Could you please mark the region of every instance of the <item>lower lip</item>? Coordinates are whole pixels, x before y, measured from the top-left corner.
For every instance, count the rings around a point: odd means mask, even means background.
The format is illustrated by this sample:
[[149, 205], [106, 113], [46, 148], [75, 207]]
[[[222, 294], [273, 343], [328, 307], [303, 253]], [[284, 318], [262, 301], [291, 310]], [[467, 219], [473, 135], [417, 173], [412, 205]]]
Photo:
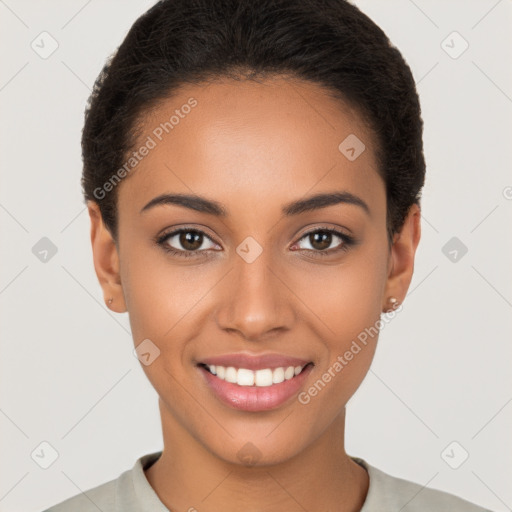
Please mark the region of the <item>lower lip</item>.
[[286, 402], [299, 391], [308, 375], [312, 369], [313, 365], [308, 365], [301, 373], [289, 380], [286, 380], [281, 383], [263, 387], [255, 386], [240, 386], [223, 380], [217, 377], [201, 366], [198, 367], [210, 388], [223, 403], [233, 408], [246, 411], [262, 411], [277, 408]]

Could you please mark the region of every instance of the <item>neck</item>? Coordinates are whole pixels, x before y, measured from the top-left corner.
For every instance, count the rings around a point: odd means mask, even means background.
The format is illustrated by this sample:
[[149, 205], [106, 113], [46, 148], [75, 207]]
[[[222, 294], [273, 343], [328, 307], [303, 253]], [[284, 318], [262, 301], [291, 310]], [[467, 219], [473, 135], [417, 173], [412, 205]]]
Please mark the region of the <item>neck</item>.
[[315, 441], [304, 450], [278, 464], [256, 464], [249, 466], [226, 461], [216, 456], [195, 438], [191, 437], [185, 428], [173, 418], [160, 401], [164, 447], [161, 457], [145, 472], [147, 479], [163, 503], [171, 512], [195, 510], [203, 512], [218, 510], [225, 512], [244, 510], [250, 512], [279, 512], [283, 510], [317, 512], [331, 510], [342, 512], [359, 512], [367, 495], [369, 482], [366, 470], [353, 461], [345, 452], [344, 439], [345, 409]]

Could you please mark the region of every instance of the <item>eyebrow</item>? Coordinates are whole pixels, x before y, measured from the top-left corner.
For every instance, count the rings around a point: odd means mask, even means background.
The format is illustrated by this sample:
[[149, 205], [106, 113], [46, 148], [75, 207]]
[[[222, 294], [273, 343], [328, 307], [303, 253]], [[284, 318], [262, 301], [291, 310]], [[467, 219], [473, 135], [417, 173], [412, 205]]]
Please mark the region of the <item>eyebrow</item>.
[[[342, 203], [354, 205], [361, 207], [370, 216], [370, 210], [367, 204], [359, 197], [347, 191], [339, 191], [337, 192], [316, 194], [312, 196], [285, 204], [282, 208], [282, 214], [288, 217]], [[207, 198], [192, 194], [162, 194], [149, 201], [140, 211], [141, 214], [156, 206], [169, 204], [181, 206], [186, 208], [224, 218], [228, 216], [228, 211], [225, 206], [218, 202]]]

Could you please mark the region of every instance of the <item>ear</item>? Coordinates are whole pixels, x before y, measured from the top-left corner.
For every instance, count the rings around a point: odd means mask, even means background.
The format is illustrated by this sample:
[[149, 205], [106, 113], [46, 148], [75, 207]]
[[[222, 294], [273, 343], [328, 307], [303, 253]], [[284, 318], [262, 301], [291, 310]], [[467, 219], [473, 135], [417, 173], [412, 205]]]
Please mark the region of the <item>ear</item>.
[[388, 275], [383, 298], [383, 312], [390, 311], [389, 297], [394, 297], [398, 300], [397, 304], [401, 304], [404, 300], [412, 278], [414, 267], [414, 260], [416, 251], [421, 235], [421, 213], [420, 208], [417, 204], [413, 204], [410, 208], [401, 231], [395, 234], [393, 244], [390, 249], [390, 253], [388, 271]]
[[[100, 284], [103, 290], [104, 299], [109, 309], [121, 313], [127, 311], [120, 276], [120, 261], [117, 247], [113, 238], [109, 230], [105, 226], [98, 204], [93, 201], [88, 201], [87, 206], [91, 223], [91, 241], [95, 271]], [[110, 304], [109, 299], [113, 299]]]

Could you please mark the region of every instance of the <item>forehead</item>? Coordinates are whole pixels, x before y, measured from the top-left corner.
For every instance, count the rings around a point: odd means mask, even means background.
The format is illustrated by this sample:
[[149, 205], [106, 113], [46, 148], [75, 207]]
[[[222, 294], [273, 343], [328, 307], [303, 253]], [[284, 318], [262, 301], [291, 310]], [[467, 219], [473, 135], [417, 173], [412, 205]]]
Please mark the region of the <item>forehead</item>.
[[143, 146], [150, 148], [119, 188], [119, 211], [125, 206], [139, 209], [158, 194], [174, 192], [193, 193], [214, 198], [224, 204], [243, 207], [260, 205], [263, 198], [270, 209], [274, 200], [279, 204], [315, 192], [341, 188], [365, 197], [365, 201], [378, 207], [384, 196], [384, 186], [377, 171], [373, 135], [357, 112], [347, 104], [329, 95], [325, 89], [313, 83], [276, 77], [260, 81], [223, 79], [207, 84], [187, 84], [167, 99], [160, 102], [143, 116], [135, 150]]

